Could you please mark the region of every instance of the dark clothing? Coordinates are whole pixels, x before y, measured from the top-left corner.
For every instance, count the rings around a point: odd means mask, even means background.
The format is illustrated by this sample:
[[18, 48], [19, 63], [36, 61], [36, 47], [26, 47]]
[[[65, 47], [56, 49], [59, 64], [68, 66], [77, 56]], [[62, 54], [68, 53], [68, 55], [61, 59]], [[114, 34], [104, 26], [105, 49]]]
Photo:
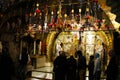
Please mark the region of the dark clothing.
[[15, 66], [14, 68], [14, 64], [12, 60], [12, 59], [9, 54], [8, 51], [7, 52], [3, 52], [0, 56], [0, 79], [5, 80], [12, 80], [12, 77], [13, 79], [15, 68], [14, 70]]
[[86, 58], [83, 56], [82, 56], [78, 58], [78, 70], [86, 70]]
[[29, 56], [27, 53], [27, 49], [25, 48], [23, 48], [22, 54], [20, 56], [20, 61], [19, 59], [20, 63], [18, 67], [18, 78], [21, 80], [25, 80], [27, 73], [27, 66], [29, 59], [28, 60]]
[[116, 61], [116, 58], [114, 57], [112, 57], [107, 67], [106, 73], [107, 75], [107, 79], [105, 80], [116, 80], [116, 79], [118, 75], [118, 65]]
[[67, 80], [76, 80], [76, 73], [77, 65], [76, 58], [75, 60], [73, 56], [71, 56], [71, 57], [67, 59]]
[[57, 57], [56, 56], [56, 60], [55, 58], [53, 65], [54, 64], [53, 70], [54, 74], [54, 80], [65, 80], [66, 76], [66, 65], [67, 67], [66, 63], [67, 61], [66, 56], [60, 55]]
[[17, 70], [18, 79], [21, 80], [25, 80], [27, 75], [27, 69], [25, 65], [19, 65], [18, 69]]
[[20, 65], [27, 65], [28, 61], [28, 57], [27, 50], [26, 48], [23, 48], [22, 53], [20, 56]]
[[78, 59], [78, 69], [81, 70], [86, 70], [86, 58], [84, 56], [80, 56]]
[[28, 54], [27, 53], [23, 53], [21, 56], [20, 64], [23, 65], [27, 65], [28, 61]]
[[86, 58], [83, 56], [79, 56], [78, 61], [78, 69], [80, 80], [85, 80], [86, 68]]
[[89, 80], [93, 80], [94, 76], [93, 77], [94, 67], [94, 60], [90, 60], [88, 65], [89, 75]]
[[85, 80], [86, 68], [86, 58], [82, 55], [82, 51], [80, 50], [76, 51], [75, 54], [77, 54], [78, 58], [77, 65], [78, 69], [77, 67], [77, 80]]
[[94, 80], [100, 80], [101, 75], [101, 71], [96, 71], [94, 75]]

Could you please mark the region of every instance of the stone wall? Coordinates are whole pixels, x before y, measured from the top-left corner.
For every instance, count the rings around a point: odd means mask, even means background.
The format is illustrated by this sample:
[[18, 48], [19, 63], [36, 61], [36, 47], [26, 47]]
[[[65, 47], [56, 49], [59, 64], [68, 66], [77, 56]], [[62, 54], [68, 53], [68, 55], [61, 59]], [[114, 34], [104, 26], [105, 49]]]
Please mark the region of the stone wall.
[[14, 35], [13, 34], [5, 33], [6, 34], [2, 34], [0, 38], [2, 39], [0, 39], [2, 43], [3, 42], [5, 43], [3, 44], [7, 47], [8, 47], [10, 55], [14, 62], [18, 61], [18, 56], [20, 51], [19, 50], [19, 43], [17, 42], [15, 42]]

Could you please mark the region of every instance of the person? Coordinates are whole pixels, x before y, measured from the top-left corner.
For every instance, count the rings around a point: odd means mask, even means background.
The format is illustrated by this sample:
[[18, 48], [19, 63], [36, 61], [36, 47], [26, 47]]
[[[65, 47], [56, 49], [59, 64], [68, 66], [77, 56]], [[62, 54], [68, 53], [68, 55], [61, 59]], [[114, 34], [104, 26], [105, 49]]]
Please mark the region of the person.
[[65, 52], [61, 51], [59, 52], [59, 56], [56, 57], [53, 63], [53, 68], [54, 76], [54, 80], [65, 80], [66, 78], [66, 65], [67, 67], [66, 63], [67, 65], [67, 60], [65, 54]]
[[94, 68], [94, 73], [93, 71], [94, 75], [94, 80], [100, 80], [101, 74], [101, 60], [100, 55], [101, 54], [97, 53], [95, 55]]
[[14, 76], [15, 73], [14, 72], [15, 70], [14, 63], [11, 57], [10, 58], [9, 49], [8, 48], [3, 46], [2, 51], [0, 55], [0, 79], [5, 80], [12, 80]]
[[77, 64], [76, 60], [73, 56], [72, 54], [67, 60], [67, 80], [76, 80], [76, 74]]
[[94, 76], [93, 77], [94, 65], [94, 56], [92, 55], [91, 54], [90, 59], [88, 64], [89, 76], [89, 80], [93, 80]]
[[110, 56], [111, 58], [107, 67], [106, 73], [107, 77], [106, 80], [117, 80], [118, 70], [117, 57], [116, 57], [114, 52], [112, 51], [111, 50]]
[[59, 56], [59, 52], [62, 51], [63, 51], [63, 43], [60, 43], [56, 45], [56, 56]]
[[77, 51], [78, 57], [78, 72], [80, 80], [85, 80], [86, 70], [86, 60], [85, 56], [82, 55], [82, 51], [80, 50]]
[[26, 79], [27, 71], [27, 65], [29, 62], [30, 58], [27, 52], [27, 48], [24, 47], [22, 50], [22, 54], [20, 54], [19, 65], [18, 69], [19, 67], [18, 71], [18, 76], [20, 80], [25, 80]]

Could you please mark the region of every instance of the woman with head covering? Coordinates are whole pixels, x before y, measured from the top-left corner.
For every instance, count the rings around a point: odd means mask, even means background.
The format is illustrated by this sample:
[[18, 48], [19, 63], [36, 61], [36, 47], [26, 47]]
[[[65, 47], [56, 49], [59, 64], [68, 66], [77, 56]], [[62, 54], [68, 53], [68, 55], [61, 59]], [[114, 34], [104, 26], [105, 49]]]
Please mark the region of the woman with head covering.
[[97, 53], [95, 55], [94, 68], [94, 80], [100, 80], [101, 74], [101, 60], [100, 55], [101, 54]]

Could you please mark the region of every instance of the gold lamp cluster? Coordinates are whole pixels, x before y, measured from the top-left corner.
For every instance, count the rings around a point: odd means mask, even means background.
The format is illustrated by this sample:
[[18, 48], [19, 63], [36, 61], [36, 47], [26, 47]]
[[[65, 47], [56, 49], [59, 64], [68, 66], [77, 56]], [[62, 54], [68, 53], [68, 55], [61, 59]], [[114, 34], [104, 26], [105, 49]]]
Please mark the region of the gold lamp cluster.
[[[29, 19], [28, 30], [26, 31], [32, 34], [44, 32], [45, 33], [47, 33], [51, 31], [85, 31], [90, 30], [88, 31], [92, 30], [90, 31], [94, 30], [95, 31], [101, 30], [105, 30], [109, 29], [105, 26], [105, 20], [100, 20], [94, 15], [95, 16], [91, 16], [90, 11], [91, 8], [89, 8], [90, 3], [89, 0], [88, 0], [86, 10], [84, 15], [81, 14], [82, 10], [81, 8], [78, 8], [78, 14], [76, 14], [74, 13], [74, 9], [71, 10], [70, 14], [64, 13], [63, 15], [62, 12], [62, 5], [65, 5], [60, 2], [58, 6], [57, 5], [58, 9], [57, 13], [53, 12], [55, 11], [53, 9], [49, 15], [48, 12], [49, 14], [48, 9], [47, 7], [45, 11], [46, 12], [42, 12], [39, 8], [40, 7], [38, 3], [36, 5], [36, 9], [34, 13], [34, 15], [30, 14]], [[95, 1], [93, 0], [93, 2], [97, 4], [97, 1], [95, 0]], [[113, 30], [113, 27], [109, 28], [112, 30]], [[55, 19], [55, 16], [57, 16], [57, 19]], [[44, 18], [41, 17], [45, 16], [44, 17]]]

